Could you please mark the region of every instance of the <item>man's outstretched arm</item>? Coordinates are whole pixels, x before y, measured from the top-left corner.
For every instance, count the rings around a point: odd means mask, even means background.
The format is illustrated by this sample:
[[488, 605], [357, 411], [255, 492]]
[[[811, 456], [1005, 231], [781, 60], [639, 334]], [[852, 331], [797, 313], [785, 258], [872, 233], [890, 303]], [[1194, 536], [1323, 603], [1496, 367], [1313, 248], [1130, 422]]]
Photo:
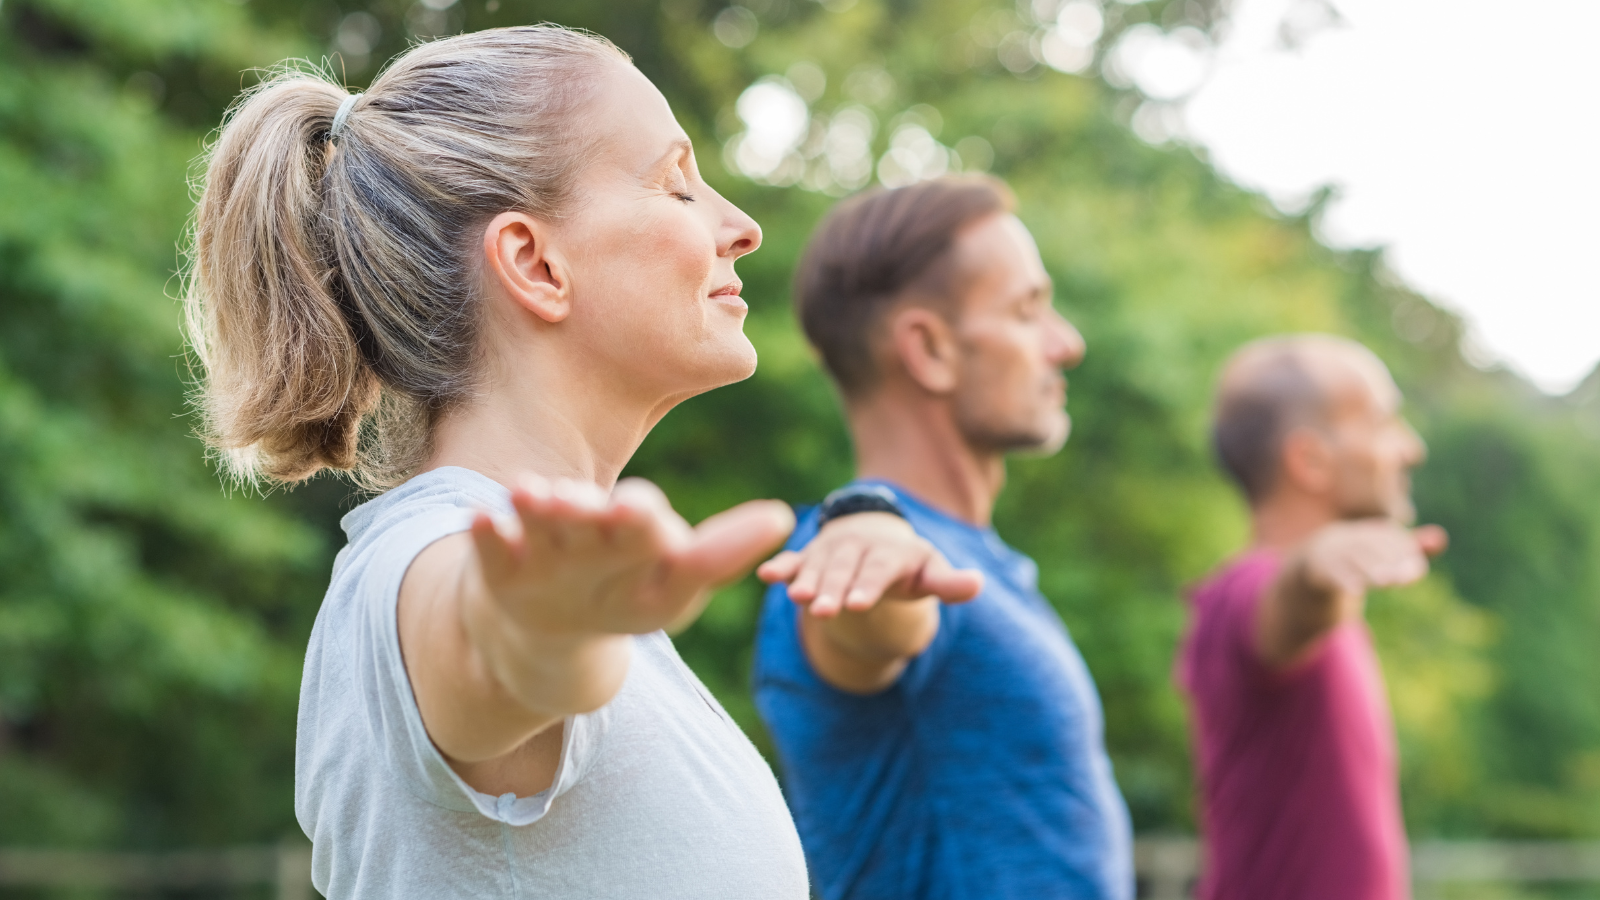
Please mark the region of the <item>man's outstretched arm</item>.
[[822, 679], [841, 690], [862, 694], [876, 693], [894, 683], [910, 659], [924, 651], [938, 632], [940, 602], [963, 602], [976, 596], [982, 588], [981, 573], [954, 569], [932, 545], [918, 535], [904, 519], [889, 513], [866, 512], [830, 520], [803, 550], [784, 552], [759, 568], [758, 575], [770, 584], [787, 583], [790, 598], [800, 606], [800, 637], [809, 661]]
[[1421, 579], [1429, 572], [1428, 558], [1442, 552], [1448, 543], [1446, 532], [1434, 525], [1410, 530], [1385, 519], [1333, 523], [1322, 528], [1287, 556], [1276, 580], [1270, 585], [1257, 610], [1255, 639], [1258, 656], [1271, 667], [1289, 667], [1305, 658], [1321, 638], [1340, 625], [1361, 616], [1368, 589], [1405, 585]]

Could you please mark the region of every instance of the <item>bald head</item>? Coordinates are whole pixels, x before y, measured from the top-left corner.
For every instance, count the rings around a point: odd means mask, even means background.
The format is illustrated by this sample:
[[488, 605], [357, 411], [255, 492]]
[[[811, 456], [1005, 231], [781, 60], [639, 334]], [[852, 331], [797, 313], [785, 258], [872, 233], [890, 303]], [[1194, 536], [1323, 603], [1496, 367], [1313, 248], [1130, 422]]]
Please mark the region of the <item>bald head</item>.
[[1262, 501], [1275, 487], [1279, 479], [1285, 439], [1296, 429], [1327, 427], [1342, 406], [1358, 403], [1397, 409], [1400, 395], [1383, 363], [1364, 346], [1344, 338], [1312, 334], [1267, 338], [1249, 344], [1237, 351], [1225, 365], [1219, 386], [1213, 429], [1214, 448], [1224, 468], [1237, 481], [1253, 505]]

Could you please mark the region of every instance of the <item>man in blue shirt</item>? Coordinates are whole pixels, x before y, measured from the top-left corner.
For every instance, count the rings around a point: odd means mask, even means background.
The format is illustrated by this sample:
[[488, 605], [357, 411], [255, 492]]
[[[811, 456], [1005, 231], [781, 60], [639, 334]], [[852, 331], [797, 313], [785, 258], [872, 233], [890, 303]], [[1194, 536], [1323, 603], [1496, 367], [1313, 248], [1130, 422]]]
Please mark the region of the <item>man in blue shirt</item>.
[[[989, 523], [1010, 451], [1054, 452], [1068, 436], [1063, 372], [1082, 360], [1084, 341], [1051, 305], [1051, 285], [1030, 234], [1011, 213], [1011, 193], [995, 179], [947, 178], [856, 197], [839, 205], [813, 236], [797, 275], [796, 304], [803, 327], [841, 391], [856, 449], [858, 480], [803, 517], [785, 552], [760, 570], [770, 583], [758, 635], [754, 678], [757, 704], [773, 736], [816, 889], [825, 900], [1132, 898], [1130, 823], [1104, 748], [1102, 713], [1091, 677], [1064, 626], [1038, 590], [1036, 565], [1002, 541]], [[901, 516], [928, 549], [916, 560], [882, 542], [884, 520]], [[950, 565], [983, 573], [982, 591], [970, 602], [956, 603]]]

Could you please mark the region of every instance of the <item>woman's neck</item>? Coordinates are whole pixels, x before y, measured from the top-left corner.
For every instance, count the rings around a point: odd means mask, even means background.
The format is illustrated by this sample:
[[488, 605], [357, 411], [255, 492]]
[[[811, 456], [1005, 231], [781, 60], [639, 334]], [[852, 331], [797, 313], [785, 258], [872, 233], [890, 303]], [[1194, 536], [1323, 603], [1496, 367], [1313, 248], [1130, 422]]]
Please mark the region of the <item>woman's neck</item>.
[[594, 385], [563, 385], [561, 377], [546, 378], [525, 374], [521, 378], [499, 379], [458, 409], [445, 414], [433, 430], [431, 455], [424, 469], [452, 466], [468, 467], [509, 487], [523, 474], [583, 480], [609, 490], [632, 455], [671, 404], [643, 405], [635, 398], [611, 397]]

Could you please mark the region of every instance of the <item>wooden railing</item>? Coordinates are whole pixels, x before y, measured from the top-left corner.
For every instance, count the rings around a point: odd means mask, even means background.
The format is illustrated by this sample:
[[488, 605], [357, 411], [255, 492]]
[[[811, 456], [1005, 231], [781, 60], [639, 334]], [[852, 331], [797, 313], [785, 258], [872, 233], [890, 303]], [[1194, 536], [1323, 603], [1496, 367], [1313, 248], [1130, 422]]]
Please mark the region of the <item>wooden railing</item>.
[[[277, 900], [310, 900], [318, 896], [310, 884], [311, 856], [309, 845], [291, 841], [279, 845], [156, 853], [0, 848], [0, 889], [9, 887], [97, 889], [128, 892], [181, 889], [218, 889], [273, 886]], [[1425, 898], [1435, 886], [1451, 883], [1486, 883], [1519, 884], [1600, 881], [1600, 842], [1560, 842], [1420, 841], [1412, 847], [1412, 871], [1419, 898]], [[1198, 841], [1183, 837], [1138, 839], [1134, 861], [1142, 900], [1183, 900], [1192, 896], [1200, 858]]]
[[177, 851], [154, 853], [35, 849], [0, 849], [0, 887], [63, 888], [135, 891], [236, 888], [269, 885], [275, 887], [276, 900], [310, 900], [318, 896], [311, 885], [311, 849], [303, 842], [286, 842], [276, 846]]
[[[1411, 872], [1417, 897], [1422, 900], [1434, 894], [1434, 889], [1445, 884], [1478, 883], [1483, 884], [1600, 883], [1600, 842], [1538, 841], [1417, 841], [1412, 845]], [[1163, 838], [1148, 837], [1136, 841], [1135, 862], [1141, 900], [1183, 900], [1192, 896], [1200, 861], [1200, 848], [1196, 839], [1183, 837]]]

